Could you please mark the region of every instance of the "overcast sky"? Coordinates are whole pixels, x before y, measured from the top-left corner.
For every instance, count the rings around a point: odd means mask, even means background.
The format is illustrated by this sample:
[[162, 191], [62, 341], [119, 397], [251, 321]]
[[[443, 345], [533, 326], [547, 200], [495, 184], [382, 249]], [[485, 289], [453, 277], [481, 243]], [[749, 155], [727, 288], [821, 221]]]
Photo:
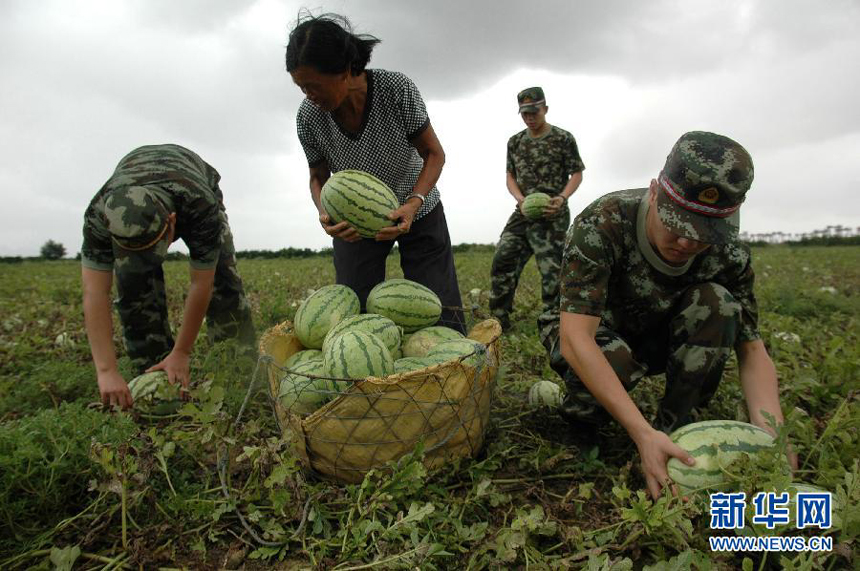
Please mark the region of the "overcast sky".
[[0, 7], [0, 198], [0, 255], [36, 255], [47, 238], [63, 242], [71, 256], [80, 249], [82, 216], [87, 204], [125, 153], [143, 144], [178, 143], [197, 152], [221, 173], [226, 206], [238, 249], [330, 246], [309, 196], [307, 164], [296, 137], [295, 114], [302, 97], [283, 67], [288, 32], [301, 7], [343, 13], [361, 31], [381, 38], [369, 66], [405, 72], [420, 88], [448, 160], [439, 183], [453, 242], [495, 242], [514, 204], [504, 185], [506, 139], [523, 128], [514, 97], [524, 86], [543, 85], [549, 105], [548, 121], [575, 134], [586, 167], [583, 184], [570, 203], [574, 214], [600, 195], [623, 188], [643, 187], [658, 173], [672, 144], [686, 130], [711, 130], [734, 138], [750, 150], [756, 169], [755, 183], [742, 211], [742, 230], [800, 232], [835, 224], [860, 226], [860, 2], [853, 0], [804, 1], [694, 0], [652, 1], [336, 1], [318, 4], [270, 0], [145, 0], [59, 1], [1, 0]]

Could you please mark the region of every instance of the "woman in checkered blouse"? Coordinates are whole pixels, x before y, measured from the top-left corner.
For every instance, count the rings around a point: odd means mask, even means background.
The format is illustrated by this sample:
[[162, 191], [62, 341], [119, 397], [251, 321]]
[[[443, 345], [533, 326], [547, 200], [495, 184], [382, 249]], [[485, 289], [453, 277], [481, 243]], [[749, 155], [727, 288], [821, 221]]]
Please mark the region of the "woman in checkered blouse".
[[[465, 327], [462, 309], [462, 305], [445, 215], [436, 184], [445, 160], [444, 152], [431, 124], [421, 95], [411, 80], [401, 73], [365, 68], [379, 39], [372, 36], [352, 34], [348, 20], [340, 16], [327, 14], [317, 17], [305, 15], [291, 33], [286, 53], [286, 67], [294, 82], [306, 96], [297, 113], [297, 132], [309, 164], [311, 193], [323, 229], [332, 237], [337, 283], [350, 286], [358, 295], [364, 308], [369, 289], [385, 279], [385, 260], [395, 241], [399, 244], [402, 269], [406, 278], [425, 285], [438, 295], [444, 307], [440, 323], [464, 332]], [[397, 224], [383, 229], [372, 239], [364, 239], [345, 221], [333, 225], [320, 202], [320, 191], [332, 172], [353, 169], [369, 172], [387, 184], [398, 198], [400, 206], [389, 215]]]

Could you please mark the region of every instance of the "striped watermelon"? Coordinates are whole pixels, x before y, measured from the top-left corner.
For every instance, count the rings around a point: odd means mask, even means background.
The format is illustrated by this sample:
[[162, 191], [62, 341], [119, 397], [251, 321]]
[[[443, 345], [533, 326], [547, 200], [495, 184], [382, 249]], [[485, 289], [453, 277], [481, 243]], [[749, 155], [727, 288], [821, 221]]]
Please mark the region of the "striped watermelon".
[[395, 373], [403, 373], [411, 371], [423, 369], [435, 365], [439, 363], [439, 361], [435, 359], [427, 357], [405, 357], [397, 360], [394, 363]]
[[540, 407], [544, 406], [551, 407], [556, 407], [560, 405], [562, 400], [561, 393], [561, 389], [558, 384], [547, 380], [542, 380], [532, 385], [528, 393], [528, 401], [530, 405]]
[[291, 373], [286, 374], [280, 383], [278, 398], [281, 405], [286, 409], [296, 414], [308, 414], [317, 409], [335, 394], [334, 382], [323, 378], [317, 379], [306, 376], [301, 373], [317, 376], [325, 376], [325, 368], [322, 360], [311, 360], [295, 364]]
[[820, 494], [831, 493], [831, 509], [832, 523], [838, 527], [841, 527], [841, 519], [840, 515], [841, 507], [837, 495], [825, 489], [809, 484], [791, 482], [787, 489], [789, 493], [789, 505], [788, 503], [790, 521], [789, 528], [796, 528], [797, 500], [797, 493], [810, 494], [808, 493]]
[[333, 327], [328, 333], [323, 343], [323, 352], [332, 338], [346, 331], [363, 331], [377, 336], [384, 342], [389, 351], [393, 353], [400, 347], [401, 334], [401, 329], [390, 319], [381, 315], [370, 313], [348, 317]]
[[695, 466], [688, 466], [673, 457], [667, 463], [668, 475], [685, 492], [698, 489], [717, 488], [724, 482], [724, 474], [721, 468], [740, 458], [742, 454], [755, 454], [774, 445], [774, 439], [768, 432], [754, 425], [738, 421], [716, 420], [693, 423], [679, 428], [670, 435], [670, 439], [696, 459]]
[[476, 367], [483, 365], [487, 357], [487, 348], [484, 344], [467, 338], [463, 338], [440, 343], [429, 350], [426, 357], [434, 360], [437, 362], [445, 362], [456, 359], [469, 366]]
[[431, 325], [437, 322], [441, 314], [441, 303], [437, 295], [428, 288], [411, 280], [396, 278], [379, 283], [370, 292], [367, 299], [367, 311], [379, 314], [389, 318], [404, 329], [404, 331], [410, 333]]
[[380, 229], [396, 224], [387, 215], [400, 206], [398, 199], [386, 184], [371, 174], [356, 170], [344, 170], [333, 174], [324, 185], [321, 192], [321, 204], [334, 222], [347, 221], [363, 238], [373, 238]]
[[464, 337], [459, 331], [443, 326], [432, 326], [420, 330], [411, 335], [402, 345], [404, 357], [424, 357], [431, 348], [440, 343], [451, 340], [460, 339]]
[[349, 330], [331, 339], [324, 354], [324, 360], [327, 373], [332, 377], [340, 379], [362, 379], [369, 376], [383, 377], [391, 374], [394, 370], [393, 360], [384, 342], [374, 335], [361, 331]]
[[294, 321], [294, 331], [299, 340], [306, 349], [320, 349], [329, 330], [345, 318], [358, 314], [360, 310], [360, 303], [358, 297], [349, 287], [342, 285], [329, 285], [321, 288], [304, 300], [297, 310]]
[[308, 349], [296, 352], [286, 360], [283, 366], [284, 369], [291, 369], [298, 364], [310, 361], [323, 361], [323, 356], [321, 351], [317, 349]]
[[547, 193], [537, 192], [526, 196], [522, 204], [521, 210], [528, 220], [537, 220], [543, 218], [544, 214], [544, 210], [549, 204], [551, 198]]
[[132, 397], [134, 408], [142, 413], [156, 416], [173, 414], [181, 407], [182, 403], [179, 392], [180, 388], [179, 384], [170, 383], [167, 373], [161, 370], [137, 376], [127, 384]]

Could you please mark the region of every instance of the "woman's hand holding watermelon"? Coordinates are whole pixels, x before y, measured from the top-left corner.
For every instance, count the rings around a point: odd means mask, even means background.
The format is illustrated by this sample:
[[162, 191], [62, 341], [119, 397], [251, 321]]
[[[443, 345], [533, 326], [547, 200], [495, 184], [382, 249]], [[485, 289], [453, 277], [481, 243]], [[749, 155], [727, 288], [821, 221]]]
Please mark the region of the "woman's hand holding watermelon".
[[342, 221], [336, 224], [332, 224], [330, 217], [327, 213], [323, 212], [319, 216], [319, 220], [323, 228], [327, 234], [334, 238], [339, 238], [348, 242], [354, 242], [359, 241], [361, 237], [356, 230], [345, 221]]
[[416, 214], [422, 203], [417, 199], [408, 201], [395, 210], [389, 213], [388, 218], [393, 221], [398, 222], [396, 226], [392, 226], [383, 228], [378, 232], [375, 239], [379, 241], [396, 239], [400, 235], [408, 233], [410, 230]]

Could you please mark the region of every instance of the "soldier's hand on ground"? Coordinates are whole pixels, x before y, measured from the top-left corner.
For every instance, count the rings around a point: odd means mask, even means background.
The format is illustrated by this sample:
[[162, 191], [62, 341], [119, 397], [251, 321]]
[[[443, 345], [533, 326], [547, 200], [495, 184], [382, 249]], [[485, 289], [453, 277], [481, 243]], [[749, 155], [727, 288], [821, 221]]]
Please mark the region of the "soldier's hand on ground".
[[355, 242], [361, 239], [361, 237], [356, 230], [345, 221], [340, 222], [336, 224], [332, 224], [329, 214], [319, 214], [319, 220], [325, 232], [332, 237], [341, 239], [348, 242]]
[[388, 218], [393, 221], [397, 221], [398, 225], [382, 228], [375, 237], [376, 241], [393, 240], [399, 236], [409, 232], [415, 216], [421, 204], [416, 198], [415, 203], [410, 201], [389, 213]]
[[649, 493], [654, 500], [660, 497], [662, 488], [669, 486], [674, 495], [678, 494], [677, 487], [672, 483], [667, 470], [667, 461], [673, 457], [690, 466], [695, 465], [695, 459], [670, 439], [664, 432], [652, 429], [647, 435], [636, 441], [642, 464], [642, 468], [646, 481], [646, 486]]
[[552, 197], [547, 205], [544, 209], [544, 218], [551, 218], [557, 215], [560, 211], [565, 202], [564, 197], [558, 195]]
[[101, 400], [104, 405], [112, 407], [118, 405], [123, 409], [127, 409], [133, 407], [133, 400], [130, 391], [126, 382], [117, 370], [108, 372], [99, 374], [97, 379]]
[[187, 398], [187, 390], [189, 383], [189, 354], [174, 349], [164, 360], [146, 370], [147, 373], [155, 371], [162, 370], [167, 373], [169, 382], [176, 384], [180, 384], [182, 388], [180, 392], [183, 398]]

